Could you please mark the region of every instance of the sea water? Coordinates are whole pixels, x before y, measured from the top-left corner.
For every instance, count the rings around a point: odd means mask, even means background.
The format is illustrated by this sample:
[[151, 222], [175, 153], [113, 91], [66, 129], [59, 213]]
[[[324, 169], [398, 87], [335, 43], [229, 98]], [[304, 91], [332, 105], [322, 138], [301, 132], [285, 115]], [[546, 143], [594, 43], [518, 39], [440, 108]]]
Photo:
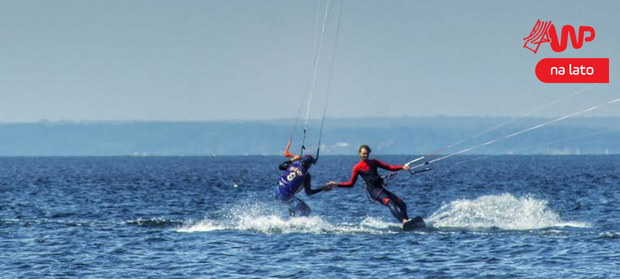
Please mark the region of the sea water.
[[[272, 199], [272, 190], [280, 173], [277, 167], [283, 157], [192, 157], [24, 158], [0, 158], [0, 278], [386, 278], [392, 276], [403, 278], [620, 278], [620, 156], [498, 156], [457, 165], [475, 156], [457, 156], [430, 166], [434, 170], [412, 176], [404, 172], [390, 179], [388, 189], [406, 201], [411, 217], [419, 215], [425, 218], [428, 228], [406, 233], [385, 206], [367, 201], [362, 179], [352, 188], [338, 188], [309, 197], [302, 192], [297, 195], [313, 209], [309, 217], [289, 218], [286, 206]], [[358, 159], [353, 156], [325, 156], [310, 170], [314, 188], [331, 180], [344, 181], [350, 178], [351, 169]], [[416, 156], [377, 156], [389, 164], [403, 164]]]

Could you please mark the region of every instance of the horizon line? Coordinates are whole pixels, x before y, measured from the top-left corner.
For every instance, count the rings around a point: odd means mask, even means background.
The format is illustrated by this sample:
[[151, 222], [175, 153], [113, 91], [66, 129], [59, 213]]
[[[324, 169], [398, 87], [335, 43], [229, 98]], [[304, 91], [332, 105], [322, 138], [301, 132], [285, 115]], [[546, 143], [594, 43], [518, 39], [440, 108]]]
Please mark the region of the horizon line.
[[[274, 118], [270, 119], [224, 119], [202, 120], [169, 120], [155, 119], [151, 120], [141, 119], [128, 119], [124, 120], [110, 119], [62, 119], [58, 120], [40, 119], [36, 121], [22, 121], [8, 122], [0, 121], [0, 125], [11, 124], [79, 124], [102, 123], [121, 123], [125, 124], [136, 123], [205, 123], [228, 122], [260, 122], [283, 121], [292, 121], [296, 118]], [[346, 120], [369, 119], [418, 119], [441, 118], [469, 118], [492, 119], [521, 118], [522, 119], [552, 119], [555, 117], [537, 116], [520, 117], [514, 116], [494, 116], [460, 115], [456, 116], [448, 115], [437, 115], [433, 116], [387, 116], [365, 117], [327, 117], [326, 120]], [[620, 116], [582, 116], [571, 118], [572, 119], [587, 119], [620, 118]], [[321, 120], [321, 118], [310, 118], [310, 120]]]

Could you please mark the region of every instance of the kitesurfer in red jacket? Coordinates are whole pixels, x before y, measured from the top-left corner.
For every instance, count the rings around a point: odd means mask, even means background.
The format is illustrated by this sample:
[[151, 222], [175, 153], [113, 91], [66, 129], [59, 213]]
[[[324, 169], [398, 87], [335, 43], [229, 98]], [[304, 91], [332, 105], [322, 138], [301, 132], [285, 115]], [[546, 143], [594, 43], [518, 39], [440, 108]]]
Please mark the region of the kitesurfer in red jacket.
[[358, 151], [361, 161], [353, 167], [352, 173], [350, 181], [338, 183], [334, 181], [329, 181], [328, 186], [351, 187], [355, 185], [358, 176], [362, 177], [366, 184], [366, 190], [370, 198], [380, 202], [389, 208], [394, 216], [400, 222], [405, 223], [409, 220], [407, 212], [407, 208], [405, 202], [397, 196], [386, 189], [383, 178], [378, 173], [378, 168], [386, 169], [391, 171], [408, 170], [410, 166], [389, 165], [378, 160], [369, 158], [371, 151], [370, 147], [366, 145], [363, 145], [359, 147]]

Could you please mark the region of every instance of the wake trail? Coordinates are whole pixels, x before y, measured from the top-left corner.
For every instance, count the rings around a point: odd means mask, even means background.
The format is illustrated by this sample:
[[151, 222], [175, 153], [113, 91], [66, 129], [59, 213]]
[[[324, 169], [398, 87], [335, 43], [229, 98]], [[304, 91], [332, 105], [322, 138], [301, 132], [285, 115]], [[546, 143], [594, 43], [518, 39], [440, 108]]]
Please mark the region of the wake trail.
[[380, 234], [397, 233], [402, 232], [402, 224], [385, 222], [378, 218], [366, 217], [358, 223], [343, 222], [337, 223], [331, 223], [321, 216], [313, 215], [306, 217], [283, 217], [281, 208], [276, 206], [272, 206], [267, 203], [256, 202], [251, 204], [237, 205], [224, 209], [219, 212], [220, 217], [212, 218], [206, 218], [197, 222], [191, 222], [178, 227], [175, 231], [186, 233], [220, 231], [226, 230], [247, 231], [252, 231], [260, 233], [269, 234], [305, 233], [318, 234], [329, 233], [338, 234]]
[[[531, 195], [516, 197], [508, 192], [500, 195], [487, 195], [472, 199], [461, 199], [452, 201], [443, 205], [428, 217], [424, 217], [428, 228], [417, 232], [423, 233], [437, 230], [452, 229], [477, 230], [484, 229], [521, 230], [531, 230], [568, 227], [581, 228], [591, 228], [590, 224], [584, 222], [568, 221], [562, 220], [558, 214], [548, 207], [548, 202], [543, 199], [538, 199]], [[338, 222], [328, 221], [325, 216], [314, 215], [307, 217], [291, 217], [283, 216], [281, 208], [267, 203], [256, 202], [251, 204], [235, 205], [220, 211], [217, 217], [204, 218], [198, 221], [186, 222], [174, 229], [178, 232], [185, 233], [222, 231], [248, 231], [266, 234], [283, 234], [298, 233], [321, 234], [394, 234], [403, 233], [402, 224], [394, 222], [387, 222], [379, 218], [366, 216], [357, 222]]]

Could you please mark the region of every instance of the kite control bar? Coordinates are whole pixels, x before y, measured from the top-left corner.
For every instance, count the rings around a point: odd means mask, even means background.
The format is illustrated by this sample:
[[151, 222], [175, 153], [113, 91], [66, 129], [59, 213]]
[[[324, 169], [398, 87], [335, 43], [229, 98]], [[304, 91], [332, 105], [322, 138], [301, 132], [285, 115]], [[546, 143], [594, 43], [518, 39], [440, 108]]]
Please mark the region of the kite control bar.
[[[424, 168], [426, 169], [418, 170], [417, 171], [411, 170], [409, 171], [411, 175], [412, 175], [428, 171], [433, 170], [430, 168]], [[409, 166], [412, 164], [422, 160], [426, 157], [425, 156], [421, 156], [423, 157], [420, 157], [410, 161], [403, 166]], [[426, 162], [425, 165], [430, 163], [428, 162]]]
[[425, 158], [425, 156], [421, 156], [423, 157], [420, 157], [410, 161], [403, 166], [409, 166], [414, 163], [419, 161]]
[[[409, 172], [412, 176], [413, 175], [424, 172], [431, 171], [432, 169], [427, 167], [421, 170], [409, 170]], [[388, 180], [397, 175], [400, 172], [392, 172], [392, 173], [385, 175], [381, 176], [381, 178]], [[406, 163], [404, 166], [408, 166], [419, 161], [424, 159], [426, 157], [424, 156], [417, 158]], [[428, 162], [425, 164], [429, 164]]]

